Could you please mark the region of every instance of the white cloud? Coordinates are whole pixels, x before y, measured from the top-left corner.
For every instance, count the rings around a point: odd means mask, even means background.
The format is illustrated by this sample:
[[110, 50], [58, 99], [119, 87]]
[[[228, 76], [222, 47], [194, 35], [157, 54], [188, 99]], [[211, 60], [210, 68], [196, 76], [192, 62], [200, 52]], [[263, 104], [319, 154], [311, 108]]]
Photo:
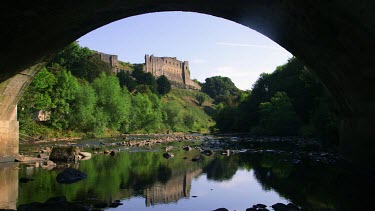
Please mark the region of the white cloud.
[[243, 47], [260, 48], [274, 50], [283, 51], [287, 51], [281, 47], [277, 47], [265, 45], [248, 44], [244, 43], [236, 43], [222, 42], [218, 42], [215, 44], [220, 45], [234, 47]]

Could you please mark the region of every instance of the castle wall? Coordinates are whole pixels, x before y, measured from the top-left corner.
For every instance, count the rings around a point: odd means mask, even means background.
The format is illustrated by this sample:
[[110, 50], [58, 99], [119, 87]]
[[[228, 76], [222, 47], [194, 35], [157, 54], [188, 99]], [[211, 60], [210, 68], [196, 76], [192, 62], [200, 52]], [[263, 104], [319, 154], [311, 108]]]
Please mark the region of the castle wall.
[[189, 88], [200, 89], [200, 86], [194, 82], [190, 78], [189, 69], [189, 65], [187, 61], [181, 62], [175, 57], [154, 57], [153, 55], [149, 56], [150, 55], [145, 55], [145, 66], [144, 68], [145, 72], [151, 72], [154, 76], [158, 77], [164, 75], [171, 81], [180, 84], [184, 85], [185, 88]]
[[113, 72], [116, 73], [117, 73], [118, 69], [118, 57], [117, 55], [113, 55], [102, 53], [103, 52], [94, 51], [95, 55], [96, 53], [102, 61], [109, 64], [112, 69]]

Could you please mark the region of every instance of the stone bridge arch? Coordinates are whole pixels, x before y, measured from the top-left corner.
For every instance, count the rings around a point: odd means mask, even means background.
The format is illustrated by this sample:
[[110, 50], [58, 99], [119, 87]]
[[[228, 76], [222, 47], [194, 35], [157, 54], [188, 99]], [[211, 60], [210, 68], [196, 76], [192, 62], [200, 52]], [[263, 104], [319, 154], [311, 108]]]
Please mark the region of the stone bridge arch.
[[[375, 48], [375, 2], [371, 0], [356, 1], [352, 0], [303, 0], [201, 0], [83, 0], [29, 1], [15, 0], [2, 3], [0, 7], [0, 44], [0, 159], [18, 154], [18, 127], [15, 110], [17, 102], [36, 72], [51, 58], [64, 47], [81, 36], [103, 25], [126, 17], [153, 12], [168, 11], [189, 11], [202, 13], [224, 18], [249, 27], [267, 36], [285, 48], [307, 64], [317, 75], [332, 93], [339, 105], [342, 116], [340, 142], [343, 152], [350, 158], [355, 158], [360, 162], [374, 163], [375, 157], [372, 152], [375, 148], [374, 143], [375, 132], [373, 128], [375, 124], [375, 61], [373, 52]], [[369, 156], [357, 156], [367, 154]]]

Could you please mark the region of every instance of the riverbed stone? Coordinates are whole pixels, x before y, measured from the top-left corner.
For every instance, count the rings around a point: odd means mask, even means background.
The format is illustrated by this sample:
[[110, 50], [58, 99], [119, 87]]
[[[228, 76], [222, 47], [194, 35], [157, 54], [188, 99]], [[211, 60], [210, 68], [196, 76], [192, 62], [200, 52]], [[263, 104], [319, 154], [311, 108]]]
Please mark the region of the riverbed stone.
[[90, 157], [93, 155], [91, 153], [87, 152], [81, 152], [83, 151], [79, 152], [79, 156], [80, 155], [84, 157]]
[[72, 168], [68, 168], [66, 169], [65, 169], [57, 175], [56, 180], [59, 183], [69, 184], [77, 182], [86, 178], [87, 178], [87, 175], [80, 171], [76, 169]]
[[169, 159], [174, 157], [174, 154], [169, 152], [165, 153], [163, 155], [164, 158]]
[[183, 150], [187, 151], [191, 151], [192, 148], [189, 146], [185, 146], [184, 145]]
[[214, 154], [213, 150], [207, 149], [202, 152], [202, 153], [207, 156], [212, 156]]
[[75, 146], [55, 146], [57, 147], [53, 147], [51, 154], [49, 158], [51, 160], [55, 162], [68, 162], [75, 161], [75, 156], [78, 155], [79, 151], [79, 148]]
[[40, 153], [42, 154], [38, 154], [37, 157], [43, 159], [48, 160], [49, 158], [50, 157], [46, 154]]

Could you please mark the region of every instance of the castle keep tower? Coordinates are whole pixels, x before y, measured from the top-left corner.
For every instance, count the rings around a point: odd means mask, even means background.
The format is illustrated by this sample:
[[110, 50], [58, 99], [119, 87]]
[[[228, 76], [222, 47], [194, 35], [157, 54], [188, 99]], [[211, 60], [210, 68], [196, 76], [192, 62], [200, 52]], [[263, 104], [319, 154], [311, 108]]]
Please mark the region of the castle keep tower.
[[189, 66], [188, 61], [183, 61], [185, 62], [180, 61], [175, 57], [156, 57], [152, 55], [150, 56], [146, 54], [145, 59], [144, 72], [148, 72], [157, 77], [164, 75], [171, 81], [174, 86], [184, 88], [200, 89], [201, 88], [198, 84], [191, 80], [189, 70]]

